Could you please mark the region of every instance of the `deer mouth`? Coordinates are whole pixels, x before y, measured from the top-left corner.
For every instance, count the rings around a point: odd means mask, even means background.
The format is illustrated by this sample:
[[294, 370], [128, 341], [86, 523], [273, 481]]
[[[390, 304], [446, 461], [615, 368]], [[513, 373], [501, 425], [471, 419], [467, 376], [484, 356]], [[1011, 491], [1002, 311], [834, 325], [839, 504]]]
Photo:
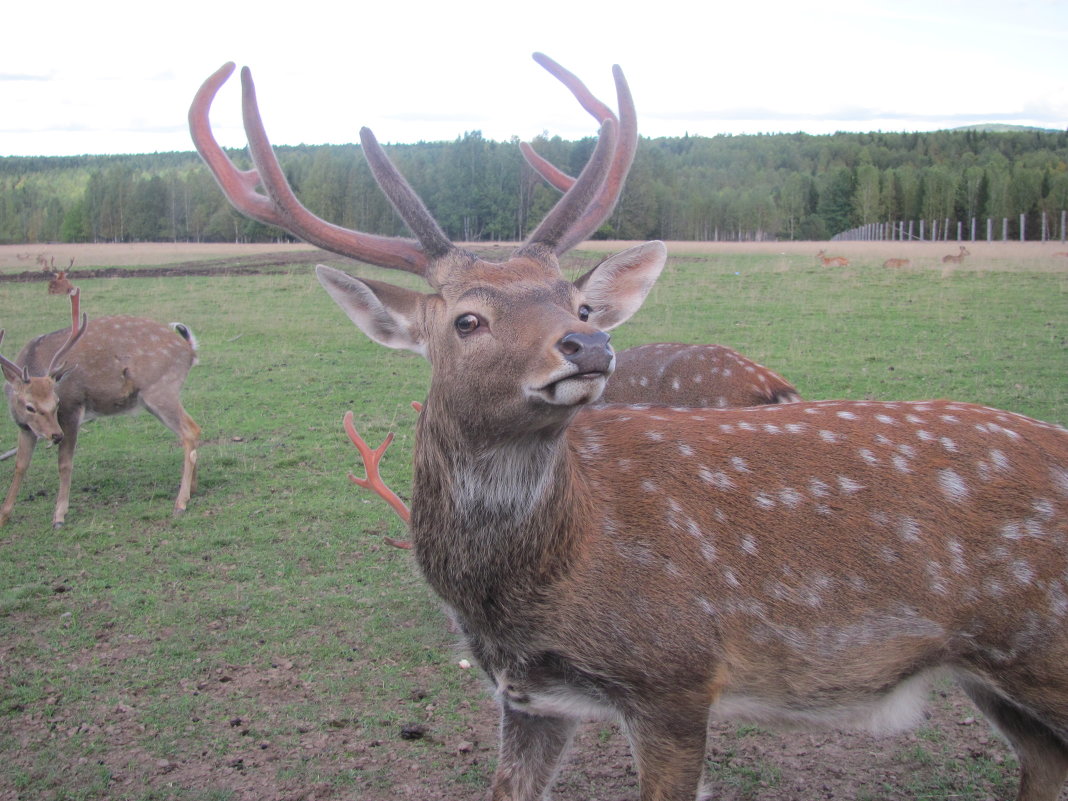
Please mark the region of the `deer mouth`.
[[601, 396], [610, 373], [602, 370], [589, 370], [569, 374], [530, 391], [531, 395], [549, 404], [557, 406], [572, 406], [592, 403]]

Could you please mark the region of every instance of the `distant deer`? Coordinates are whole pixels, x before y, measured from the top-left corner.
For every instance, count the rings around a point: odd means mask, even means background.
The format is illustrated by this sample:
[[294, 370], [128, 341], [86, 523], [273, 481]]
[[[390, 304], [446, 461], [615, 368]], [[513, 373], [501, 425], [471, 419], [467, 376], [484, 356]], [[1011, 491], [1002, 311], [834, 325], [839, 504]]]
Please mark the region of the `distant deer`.
[[885, 268], [899, 268], [908, 267], [910, 264], [910, 260], [901, 258], [891, 258], [884, 261], [883, 266]]
[[66, 271], [61, 271], [54, 274], [54, 277], [49, 281], [48, 288], [48, 294], [53, 295], [68, 295], [75, 289], [68, 279]]
[[[0, 357], [11, 414], [20, 430], [13, 481], [0, 512], [0, 526], [8, 521], [23, 478], [39, 438], [58, 443], [59, 489], [53, 520], [56, 529], [64, 524], [68, 509], [73, 460], [80, 424], [95, 417], [147, 409], [179, 437], [184, 451], [182, 479], [173, 511], [183, 512], [196, 485], [197, 443], [201, 429], [183, 409], [178, 395], [190, 369], [196, 361], [194, 340], [188, 327], [176, 322], [169, 327], [148, 319], [123, 316], [94, 318], [91, 329], [84, 314], [81, 324], [33, 338], [13, 361]], [[77, 289], [71, 294], [72, 316], [77, 322], [79, 299]]]
[[825, 250], [820, 250], [817, 255], [817, 258], [823, 266], [845, 267], [849, 265], [848, 259], [839, 256], [831, 257], [825, 255]]
[[[667, 261], [664, 244], [652, 241], [610, 257], [572, 283], [562, 276], [557, 257], [600, 225], [622, 186], [616, 115], [605, 116], [596, 146], [579, 179], [506, 263], [489, 263], [452, 244], [365, 127], [360, 141], [379, 184], [418, 241], [362, 234], [323, 222], [300, 205], [286, 182], [262, 126], [250, 73], [242, 71], [243, 102], [253, 170], [239, 172], [212, 137], [207, 115], [212, 98], [234, 68], [228, 63], [205, 82], [189, 111], [194, 142], [237, 210], [346, 256], [423, 276], [434, 290], [430, 295], [318, 266], [318, 279], [351, 320], [375, 342], [424, 355], [433, 367], [428, 397], [417, 425], [411, 511], [412, 550], [423, 575], [451, 610], [473, 655], [494, 685], [501, 710], [501, 747], [491, 792], [494, 801], [535, 801], [544, 797], [581, 718], [620, 720], [635, 753], [642, 801], [694, 801], [701, 783], [709, 714], [759, 721], [900, 728], [918, 721], [931, 679], [951, 675], [1014, 745], [1021, 766], [1020, 801], [1054, 801], [1068, 773], [1068, 431], [1008, 412], [955, 402], [806, 402], [733, 410], [614, 406], [595, 407], [615, 365], [608, 332], [636, 312]], [[540, 54], [536, 59], [577, 94], [577, 79]], [[615, 70], [620, 106], [632, 103], [620, 70]]]
[[958, 254], [950, 254], [943, 256], [942, 261], [944, 263], [953, 263], [960, 264], [966, 256], [972, 255], [964, 246], [960, 246]]

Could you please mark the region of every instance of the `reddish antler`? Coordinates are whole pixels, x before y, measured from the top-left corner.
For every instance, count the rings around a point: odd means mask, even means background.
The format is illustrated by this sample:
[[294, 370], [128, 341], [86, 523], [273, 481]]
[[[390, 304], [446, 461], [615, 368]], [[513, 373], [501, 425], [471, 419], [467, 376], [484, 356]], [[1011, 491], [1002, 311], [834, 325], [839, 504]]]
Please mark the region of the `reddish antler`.
[[[196, 148], [213, 173], [225, 195], [240, 212], [259, 221], [288, 230], [306, 241], [329, 251], [385, 267], [403, 270], [421, 275], [425, 274], [428, 258], [415, 241], [362, 233], [331, 224], [315, 216], [298, 201], [289, 186], [275, 157], [260, 117], [250, 70], [242, 69], [243, 108], [245, 128], [255, 169], [243, 171], [236, 168], [212, 135], [208, 116], [211, 103], [219, 89], [236, 68], [232, 62], [226, 64], [208, 78], [197, 93], [189, 111], [190, 130]], [[261, 184], [267, 195], [255, 191]]]
[[[189, 110], [189, 123], [193, 141], [230, 202], [242, 213], [264, 223], [281, 227], [310, 243], [339, 254], [380, 266], [420, 274], [436, 287], [441, 283], [430, 267], [457, 250], [431, 216], [426, 207], [388, 159], [369, 128], [360, 131], [363, 150], [377, 182], [418, 241], [367, 234], [336, 226], [315, 216], [296, 199], [274, 155], [259, 114], [251, 74], [247, 68], [242, 69], [243, 118], [254, 169], [239, 171], [212, 136], [208, 117], [212, 100], [236, 67], [228, 62], [202, 84]], [[602, 124], [596, 148], [585, 168], [527, 241], [524, 256], [546, 247], [558, 256], [589, 236], [607, 217], [615, 203], [634, 149], [617, 146], [619, 122], [613, 113], [594, 99], [576, 77], [543, 55], [536, 53], [534, 58], [568, 87]], [[613, 68], [625, 127], [636, 128], [628, 87], [619, 67]]]
[[[636, 112], [628, 86], [619, 67], [613, 68], [617, 89], [619, 117], [605, 104], [594, 96], [577, 77], [543, 54], [535, 53], [534, 58], [569, 89], [582, 106], [601, 124], [611, 120], [619, 124], [619, 134], [607, 176], [597, 196], [566, 238], [561, 241], [556, 252], [563, 253], [590, 236], [608, 217], [618, 200], [636, 151], [638, 141]], [[529, 143], [521, 143], [520, 148], [527, 162], [543, 179], [562, 192], [569, 192], [576, 180], [560, 170], [539, 155]]]
[[[360, 478], [349, 472], [348, 477], [353, 483], [363, 488], [372, 490], [385, 500], [406, 525], [410, 522], [410, 511], [404, 503], [385, 483], [381, 476], [379, 465], [382, 457], [394, 438], [393, 431], [389, 433], [378, 448], [372, 449], [357, 431], [354, 424], [353, 412], [349, 411], [343, 416], [343, 425], [349, 438], [359, 451], [364, 464], [367, 478]], [[384, 537], [385, 541], [392, 546], [403, 549], [411, 549], [411, 542]]]

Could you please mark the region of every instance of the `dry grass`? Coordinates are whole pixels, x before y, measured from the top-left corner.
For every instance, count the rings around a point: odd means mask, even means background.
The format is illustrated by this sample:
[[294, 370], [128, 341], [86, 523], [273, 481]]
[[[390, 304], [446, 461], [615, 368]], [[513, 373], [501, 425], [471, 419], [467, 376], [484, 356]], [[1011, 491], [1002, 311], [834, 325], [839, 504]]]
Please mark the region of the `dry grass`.
[[[40, 269], [38, 255], [54, 261], [57, 269], [65, 269], [73, 258], [75, 267], [140, 266], [164, 265], [193, 261], [229, 259], [271, 253], [317, 252], [317, 249], [303, 243], [148, 243], [120, 244], [104, 243], [78, 244], [40, 244], [0, 245], [0, 274]], [[881, 263], [888, 258], [904, 258], [911, 262], [905, 269], [943, 269], [942, 256], [956, 253], [959, 244], [951, 242], [848, 242], [836, 243], [808, 242], [667, 242], [669, 250], [674, 255], [772, 254], [784, 256], [811, 255], [815, 265], [818, 250], [826, 248], [830, 255], [843, 256], [859, 264]], [[951, 268], [961, 270], [1012, 269], [1068, 271], [1068, 244], [1054, 241], [1045, 243], [987, 242], [966, 243], [972, 255]], [[607, 240], [587, 243], [583, 249], [615, 253], [634, 242]], [[501, 258], [506, 256], [512, 243], [499, 243]], [[484, 251], [488, 246], [484, 243], [474, 247]]]

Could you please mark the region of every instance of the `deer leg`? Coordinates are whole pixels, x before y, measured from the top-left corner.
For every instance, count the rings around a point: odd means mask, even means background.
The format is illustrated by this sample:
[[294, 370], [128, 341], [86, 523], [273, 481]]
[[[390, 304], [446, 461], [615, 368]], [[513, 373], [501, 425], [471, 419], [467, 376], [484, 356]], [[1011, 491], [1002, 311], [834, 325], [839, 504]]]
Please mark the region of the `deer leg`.
[[175, 514], [185, 511], [191, 494], [195, 491], [197, 483], [197, 446], [201, 429], [189, 415], [182, 410], [182, 417], [179, 435], [182, 445], [184, 454], [182, 478], [178, 496], [175, 503]]
[[1007, 700], [979, 681], [970, 679], [960, 680], [960, 686], [1012, 745], [1017, 755], [1021, 772], [1017, 801], [1055, 801], [1068, 776], [1068, 742], [1041, 720]]
[[654, 716], [628, 720], [627, 731], [638, 768], [641, 801], [694, 801], [702, 787], [707, 735], [707, 708], [698, 710], [680, 711], [659, 710]]
[[173, 512], [177, 514], [185, 511], [191, 495], [197, 484], [196, 468], [197, 464], [197, 447], [201, 429], [187, 413], [174, 396], [155, 397], [147, 394], [142, 394], [141, 400], [146, 409], [178, 436], [184, 453], [182, 477]]
[[78, 425], [63, 426], [64, 436], [58, 447], [59, 489], [53, 519], [53, 528], [61, 528], [65, 522], [65, 517], [69, 507], [69, 498], [73, 466], [73, 458], [76, 446], [78, 434]]
[[0, 510], [0, 526], [4, 525], [8, 520], [13, 507], [24, 476], [30, 464], [37, 441], [36, 437], [31, 431], [20, 430], [14, 472], [11, 486]]
[[570, 744], [578, 722], [572, 719], [532, 715], [516, 710], [505, 704], [502, 712], [500, 753], [491, 795], [492, 801], [538, 801], [543, 798], [558, 769], [561, 758]]

